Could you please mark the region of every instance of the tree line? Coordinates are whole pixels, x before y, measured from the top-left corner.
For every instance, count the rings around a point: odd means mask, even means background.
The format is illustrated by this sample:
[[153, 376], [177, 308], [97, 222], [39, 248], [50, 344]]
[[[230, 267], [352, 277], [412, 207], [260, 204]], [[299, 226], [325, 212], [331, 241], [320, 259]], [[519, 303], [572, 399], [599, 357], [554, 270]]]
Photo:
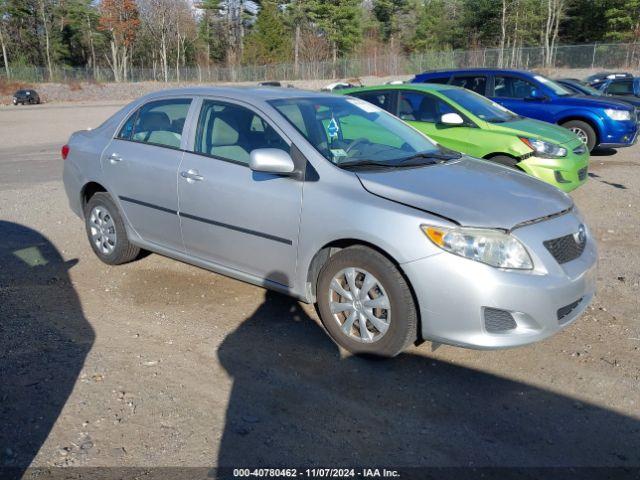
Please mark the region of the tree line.
[[180, 67], [260, 65], [291, 62], [296, 69], [303, 62], [335, 62], [342, 57], [382, 54], [408, 54], [429, 51], [496, 47], [505, 52], [514, 52], [512, 47], [542, 46], [548, 59], [557, 45], [599, 42], [637, 42], [640, 36], [640, 0], [237, 0], [0, 0], [0, 67], [9, 78], [12, 68], [32, 65], [44, 67], [52, 78], [54, 69], [59, 67], [110, 68], [116, 81], [127, 81], [132, 67], [152, 69], [166, 81], [173, 68], [179, 81]]

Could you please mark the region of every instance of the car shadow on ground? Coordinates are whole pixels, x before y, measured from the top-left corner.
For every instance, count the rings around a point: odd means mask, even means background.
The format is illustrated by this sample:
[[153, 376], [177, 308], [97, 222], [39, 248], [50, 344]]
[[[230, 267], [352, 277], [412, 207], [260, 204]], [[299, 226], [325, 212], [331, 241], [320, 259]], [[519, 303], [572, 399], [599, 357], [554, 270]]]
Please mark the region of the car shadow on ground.
[[591, 151], [591, 157], [603, 157], [612, 156], [616, 154], [617, 150], [613, 148], [597, 147], [595, 149]]
[[22, 225], [0, 220], [0, 478], [19, 478], [32, 461], [48, 436], [71, 392], [94, 340], [94, 331], [84, 316], [76, 293], [70, 281], [68, 270], [78, 261], [74, 260], [65, 262], [52, 243], [39, 233]]
[[264, 303], [223, 342], [218, 351], [219, 360], [234, 381], [226, 415], [226, 423], [217, 460], [218, 467], [267, 466], [337, 467], [342, 466], [640, 466], [640, 421], [635, 419], [546, 390], [479, 371], [429, 358], [423, 350], [420, 355], [408, 353], [391, 360], [377, 360], [348, 356], [344, 358], [323, 331], [294, 299], [267, 291]]

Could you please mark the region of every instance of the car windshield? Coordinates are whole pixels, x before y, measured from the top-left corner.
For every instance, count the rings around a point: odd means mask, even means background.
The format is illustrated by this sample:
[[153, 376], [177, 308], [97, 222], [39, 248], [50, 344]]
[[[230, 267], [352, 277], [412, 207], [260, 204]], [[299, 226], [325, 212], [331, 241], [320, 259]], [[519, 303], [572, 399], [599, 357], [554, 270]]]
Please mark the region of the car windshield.
[[570, 96], [575, 94], [565, 87], [558, 83], [546, 77], [536, 74], [534, 78], [544, 85], [552, 90], [556, 95], [561, 96]]
[[442, 90], [440, 93], [456, 103], [477, 117], [489, 123], [501, 123], [518, 119], [521, 117], [502, 106], [481, 95], [469, 90], [461, 89]]
[[588, 85], [582, 84], [580, 84], [575, 87], [582, 91], [587, 92], [588, 95], [595, 96], [603, 96], [603, 93], [599, 90]]
[[456, 153], [443, 149], [413, 128], [378, 107], [360, 99], [336, 96], [330, 97], [283, 99], [269, 101], [328, 161], [345, 168], [394, 167], [416, 166], [436, 163], [460, 156]]

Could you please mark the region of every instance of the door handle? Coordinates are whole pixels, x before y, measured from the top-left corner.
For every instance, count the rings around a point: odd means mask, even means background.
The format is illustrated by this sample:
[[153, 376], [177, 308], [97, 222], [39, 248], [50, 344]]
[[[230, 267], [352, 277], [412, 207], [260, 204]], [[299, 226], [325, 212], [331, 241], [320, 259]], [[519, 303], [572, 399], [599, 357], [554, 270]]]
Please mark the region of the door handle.
[[110, 155], [109, 160], [111, 164], [116, 164], [122, 161], [123, 159], [120, 155], [114, 152]]
[[198, 171], [193, 169], [190, 169], [186, 171], [183, 171], [179, 174], [184, 178], [185, 178], [188, 183], [192, 183], [196, 181], [200, 181], [204, 180], [204, 177], [200, 175]]

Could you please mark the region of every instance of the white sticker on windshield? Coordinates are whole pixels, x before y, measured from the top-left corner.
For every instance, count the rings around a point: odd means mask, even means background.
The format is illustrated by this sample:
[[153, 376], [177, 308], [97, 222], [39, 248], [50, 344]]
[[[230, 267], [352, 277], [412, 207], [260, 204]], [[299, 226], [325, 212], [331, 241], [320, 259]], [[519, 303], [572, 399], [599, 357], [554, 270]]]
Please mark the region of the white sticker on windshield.
[[380, 108], [370, 103], [360, 99], [352, 98], [348, 98], [347, 101], [353, 105], [356, 106], [367, 113], [377, 113], [381, 111]]

